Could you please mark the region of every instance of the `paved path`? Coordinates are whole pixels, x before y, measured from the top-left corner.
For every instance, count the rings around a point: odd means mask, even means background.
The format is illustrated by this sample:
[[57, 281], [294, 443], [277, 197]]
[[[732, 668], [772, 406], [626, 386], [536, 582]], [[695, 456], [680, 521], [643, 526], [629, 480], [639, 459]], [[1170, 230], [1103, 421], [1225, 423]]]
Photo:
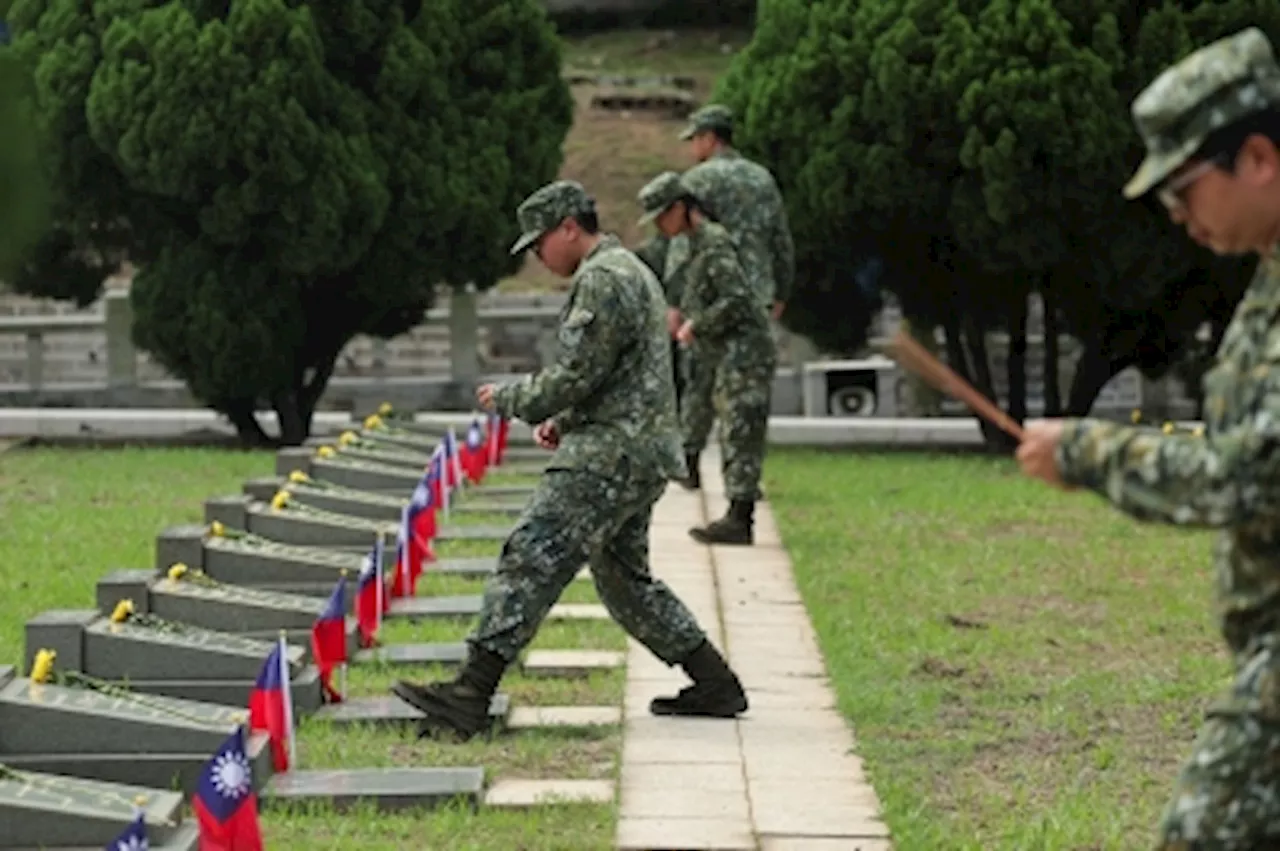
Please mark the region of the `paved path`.
[[718, 453], [706, 453], [702, 466], [703, 492], [690, 494], [673, 485], [658, 506], [651, 537], [655, 571], [689, 604], [715, 642], [726, 651], [748, 690], [752, 709], [738, 721], [654, 718], [646, 712], [649, 698], [687, 684], [679, 669], [669, 669], [633, 641], [628, 657], [620, 818], [616, 846], [621, 851], [883, 851], [891, 848], [876, 798], [855, 755], [853, 736], [839, 714], [814, 633], [794, 583], [792, 570], [767, 504], [758, 505], [755, 547], [703, 547], [689, 538], [686, 529], [725, 512]]

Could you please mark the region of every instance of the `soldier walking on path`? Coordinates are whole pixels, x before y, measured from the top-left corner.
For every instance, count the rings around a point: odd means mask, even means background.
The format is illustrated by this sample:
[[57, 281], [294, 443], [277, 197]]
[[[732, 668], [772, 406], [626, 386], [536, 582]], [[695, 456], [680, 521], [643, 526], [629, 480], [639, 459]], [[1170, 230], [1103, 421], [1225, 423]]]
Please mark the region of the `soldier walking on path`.
[[[689, 172], [706, 188], [702, 207], [736, 239], [740, 260], [749, 282], [762, 305], [776, 321], [781, 315], [791, 291], [794, 275], [794, 249], [783, 199], [772, 175], [766, 168], [742, 156], [733, 146], [733, 113], [725, 106], [711, 103], [694, 113], [680, 138], [688, 142], [696, 164]], [[714, 419], [712, 399], [715, 371], [702, 366], [696, 346], [685, 350], [686, 388], [679, 407], [688, 476], [682, 483], [689, 489], [699, 488], [698, 459], [707, 442]], [[689, 255], [687, 240], [674, 239], [667, 260], [668, 278], [686, 262]]]
[[1089, 419], [1041, 422], [1030, 426], [1016, 456], [1026, 474], [1066, 490], [1084, 486], [1139, 520], [1222, 530], [1215, 556], [1221, 629], [1234, 660], [1235, 678], [1229, 690], [1210, 708], [1163, 816], [1156, 848], [1162, 851], [1238, 851], [1280, 847], [1280, 326], [1280, 71], [1266, 37], [1254, 27], [1201, 49], [1160, 74], [1133, 102], [1132, 114], [1149, 153], [1123, 192], [1130, 200], [1154, 193], [1191, 238], [1219, 254], [1258, 253], [1261, 262], [1216, 352], [1216, 364], [1204, 377], [1204, 437], [1174, 434]]
[[654, 222], [662, 235], [687, 238], [691, 256], [683, 267], [679, 311], [682, 318], [675, 337], [684, 345], [696, 345], [699, 368], [711, 375], [715, 416], [719, 417], [725, 492], [730, 504], [726, 516], [689, 532], [699, 543], [752, 545], [754, 508], [761, 495], [759, 487], [765, 450], [772, 381], [777, 359], [767, 312], [748, 282], [733, 237], [709, 216], [703, 199], [710, 190], [707, 179], [692, 170], [683, 177], [674, 172], [665, 172], [641, 189], [639, 200], [644, 212], [641, 223]]
[[684, 604], [649, 569], [649, 535], [653, 509], [671, 478], [684, 472], [679, 452], [665, 300], [656, 278], [614, 235], [599, 233], [594, 201], [575, 181], [557, 181], [536, 191], [521, 204], [516, 214], [523, 233], [511, 250], [514, 255], [532, 248], [547, 269], [572, 281], [559, 328], [560, 352], [556, 363], [518, 382], [480, 387], [476, 394], [481, 407], [534, 424], [537, 443], [555, 452], [537, 488], [502, 549], [497, 572], [486, 588], [478, 624], [468, 640], [468, 657], [455, 680], [421, 686], [400, 681], [392, 692], [424, 713], [423, 734], [449, 732], [466, 739], [489, 727], [488, 707], [504, 671], [531, 640], [550, 609], [582, 566], [588, 563], [601, 600], [618, 624], [668, 665], [680, 664], [694, 682], [675, 696], [651, 701], [653, 714], [734, 717], [749, 706], [740, 683]]

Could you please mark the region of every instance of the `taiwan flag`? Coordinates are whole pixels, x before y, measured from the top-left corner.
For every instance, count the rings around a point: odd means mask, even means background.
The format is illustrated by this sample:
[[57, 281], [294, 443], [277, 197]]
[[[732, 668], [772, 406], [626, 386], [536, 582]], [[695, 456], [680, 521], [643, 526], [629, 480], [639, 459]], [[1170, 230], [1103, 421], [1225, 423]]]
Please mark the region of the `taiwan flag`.
[[401, 527], [398, 531], [397, 580], [402, 583], [403, 596], [413, 596], [416, 592], [417, 581], [423, 571], [423, 561], [433, 561], [435, 557], [431, 545], [436, 529], [432, 481], [434, 470], [428, 472], [415, 489], [410, 501], [402, 511]]
[[502, 463], [506, 453], [510, 426], [510, 420], [504, 417], [499, 417], [498, 422], [498, 464]]
[[333, 687], [332, 676], [335, 666], [347, 664], [345, 584], [346, 580], [344, 576], [339, 578], [338, 583], [312, 628], [311, 639], [313, 658], [320, 675], [322, 692], [327, 702], [337, 703], [343, 700], [341, 692]]
[[444, 445], [437, 445], [427, 471], [427, 483], [433, 506], [443, 508], [447, 516], [449, 506], [450, 488], [446, 485], [447, 475], [447, 463]]
[[359, 576], [355, 604], [355, 613], [362, 647], [373, 647], [386, 607], [386, 591], [382, 573], [383, 541], [379, 535], [372, 553], [363, 559]]
[[265, 661], [250, 696], [249, 706], [250, 716], [250, 726], [253, 731], [266, 731], [269, 735], [275, 769], [278, 773], [288, 771], [295, 747], [286, 640], [281, 636]]
[[487, 465], [491, 467], [497, 466], [499, 462], [499, 446], [500, 436], [499, 417], [495, 414], [489, 414], [486, 419], [485, 434]]
[[451, 426], [445, 434], [443, 441], [445, 473], [445, 486], [451, 491], [455, 489], [461, 484], [462, 472], [457, 441]]
[[199, 829], [199, 851], [264, 851], [259, 823], [257, 799], [252, 784], [252, 773], [246, 751], [244, 727], [238, 727], [204, 766], [192, 802]]
[[484, 436], [478, 421], [473, 421], [468, 429], [465, 441], [460, 452], [464, 469], [469, 480], [474, 484], [480, 484], [483, 480], [487, 465]]

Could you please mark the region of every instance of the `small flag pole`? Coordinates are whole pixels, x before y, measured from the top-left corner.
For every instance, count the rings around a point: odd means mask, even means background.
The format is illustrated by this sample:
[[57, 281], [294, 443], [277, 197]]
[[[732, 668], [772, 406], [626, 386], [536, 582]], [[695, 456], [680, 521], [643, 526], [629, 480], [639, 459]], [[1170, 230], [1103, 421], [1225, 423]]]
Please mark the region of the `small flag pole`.
[[289, 764], [290, 770], [296, 770], [297, 766], [295, 722], [292, 701], [288, 656], [288, 648], [286, 636], [286, 631], [282, 629], [279, 634], [281, 676], [283, 699], [285, 707], [289, 754]]
[[[347, 663], [344, 651], [344, 659], [339, 668], [339, 693], [344, 701], [347, 699]], [[344, 625], [343, 634], [345, 643], [346, 622], [345, 621], [345, 600], [346, 586], [345, 582], [348, 572], [346, 568], [342, 568], [340, 572], [341, 580], [343, 584], [343, 591], [342, 610], [344, 614]]]

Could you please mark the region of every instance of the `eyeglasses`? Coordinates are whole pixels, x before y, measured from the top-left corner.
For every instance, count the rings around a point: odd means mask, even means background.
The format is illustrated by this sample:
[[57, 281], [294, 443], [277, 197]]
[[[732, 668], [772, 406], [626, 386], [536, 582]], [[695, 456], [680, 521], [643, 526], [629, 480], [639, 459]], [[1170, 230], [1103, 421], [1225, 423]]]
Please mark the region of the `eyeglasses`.
[[1211, 170], [1220, 166], [1225, 160], [1224, 156], [1220, 155], [1201, 162], [1180, 174], [1176, 177], [1167, 181], [1156, 190], [1156, 195], [1169, 212], [1185, 208], [1185, 200], [1182, 195], [1188, 188]]

